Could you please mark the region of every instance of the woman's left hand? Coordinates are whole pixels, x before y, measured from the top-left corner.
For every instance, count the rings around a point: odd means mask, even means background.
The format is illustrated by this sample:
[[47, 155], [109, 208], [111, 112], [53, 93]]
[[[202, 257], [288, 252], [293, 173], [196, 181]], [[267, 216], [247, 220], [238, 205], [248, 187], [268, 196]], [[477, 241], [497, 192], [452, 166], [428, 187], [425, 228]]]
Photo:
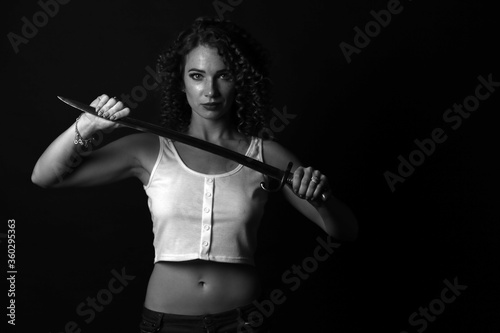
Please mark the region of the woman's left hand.
[[294, 172], [293, 183], [292, 187], [293, 191], [296, 195], [313, 203], [320, 203], [326, 201], [331, 195], [327, 177], [317, 170], [311, 167], [305, 167], [299, 166]]

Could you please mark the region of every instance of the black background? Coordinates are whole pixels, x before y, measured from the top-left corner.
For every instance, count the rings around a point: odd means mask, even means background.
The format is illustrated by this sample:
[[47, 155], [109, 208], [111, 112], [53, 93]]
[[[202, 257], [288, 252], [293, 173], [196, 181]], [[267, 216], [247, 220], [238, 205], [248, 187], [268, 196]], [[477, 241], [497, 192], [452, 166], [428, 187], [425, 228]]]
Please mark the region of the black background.
[[[401, 1], [402, 10], [348, 63], [339, 46], [342, 41], [353, 45], [356, 25], [362, 29], [373, 18], [369, 11], [386, 9], [388, 1], [242, 1], [236, 1], [223, 15], [244, 27], [266, 46], [273, 58], [272, 70], [275, 109], [296, 116], [275, 133], [277, 140], [329, 177], [336, 196], [348, 203], [359, 219], [360, 233], [357, 242], [343, 245], [293, 292], [281, 274], [311, 256], [323, 232], [288, 207], [279, 195], [271, 197], [260, 233], [261, 241], [256, 257], [263, 279], [265, 296], [273, 289], [285, 290], [286, 301], [273, 310], [274, 332], [365, 332], [370, 331], [405, 332], [496, 332], [500, 331], [499, 244], [499, 223], [497, 201], [499, 89], [479, 105], [478, 109], [455, 130], [442, 119], [446, 110], [475, 92], [479, 75], [500, 81], [498, 42], [498, 20], [494, 10], [481, 1]], [[3, 4], [5, 15], [3, 77], [2, 138], [2, 233], [6, 233], [8, 219], [16, 219], [16, 327], [19, 332], [63, 332], [66, 324], [73, 320], [83, 332], [136, 332], [147, 283], [153, 264], [151, 223], [144, 192], [136, 179], [90, 189], [44, 190], [32, 184], [29, 177], [37, 159], [52, 139], [72, 124], [78, 113], [57, 100], [57, 94], [90, 103], [98, 94], [118, 95], [131, 92], [147, 76], [146, 66], [154, 67], [157, 52], [199, 15], [217, 15], [213, 1], [69, 1], [16, 52], [6, 36], [10, 31], [22, 36], [23, 16], [31, 20], [42, 8], [34, 0]], [[434, 128], [442, 128], [448, 138], [402, 183], [397, 183], [392, 193], [383, 175], [387, 171], [397, 173], [399, 155], [406, 157], [417, 148], [413, 140], [429, 138]], [[89, 322], [75, 312], [78, 305], [107, 287], [114, 271], [124, 270], [135, 279]], [[446, 279], [468, 287], [426, 327], [409, 325], [409, 315], [440, 297]], [[151, 121], [157, 120], [157, 95], [151, 91], [133, 112], [136, 118]], [[105, 138], [110, 141], [130, 132], [122, 128]]]

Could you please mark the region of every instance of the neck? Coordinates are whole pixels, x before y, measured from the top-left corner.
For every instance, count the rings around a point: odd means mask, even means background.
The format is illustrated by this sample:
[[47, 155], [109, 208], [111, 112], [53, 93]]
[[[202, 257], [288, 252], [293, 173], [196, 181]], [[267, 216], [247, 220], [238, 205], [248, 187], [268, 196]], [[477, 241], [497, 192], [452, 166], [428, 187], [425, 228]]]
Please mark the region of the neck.
[[231, 123], [229, 118], [219, 119], [215, 121], [208, 120], [197, 117], [192, 117], [191, 122], [188, 129], [188, 135], [210, 142], [218, 142], [222, 140], [233, 139], [238, 135], [237, 131]]

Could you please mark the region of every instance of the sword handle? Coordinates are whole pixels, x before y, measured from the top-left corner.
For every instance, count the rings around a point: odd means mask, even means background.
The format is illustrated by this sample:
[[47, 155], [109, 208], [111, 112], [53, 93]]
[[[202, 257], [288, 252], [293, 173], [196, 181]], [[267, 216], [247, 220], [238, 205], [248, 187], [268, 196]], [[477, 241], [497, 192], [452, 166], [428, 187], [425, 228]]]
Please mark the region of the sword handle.
[[[260, 184], [261, 188], [268, 192], [276, 192], [282, 189], [285, 184], [291, 187], [293, 184], [293, 179], [294, 175], [291, 171], [291, 170], [293, 163], [289, 162], [285, 171], [279, 183], [275, 188], [271, 188], [269, 187], [263, 182]], [[325, 201], [328, 199], [329, 195], [328, 191], [321, 194], [321, 198]]]
[[276, 192], [282, 189], [282, 187], [286, 184], [291, 185], [293, 180], [293, 173], [291, 173], [291, 169], [293, 164], [292, 162], [289, 162], [287, 167], [283, 174], [283, 175], [279, 183], [275, 188], [271, 188], [263, 182], [262, 181], [260, 185], [262, 189], [268, 192]]

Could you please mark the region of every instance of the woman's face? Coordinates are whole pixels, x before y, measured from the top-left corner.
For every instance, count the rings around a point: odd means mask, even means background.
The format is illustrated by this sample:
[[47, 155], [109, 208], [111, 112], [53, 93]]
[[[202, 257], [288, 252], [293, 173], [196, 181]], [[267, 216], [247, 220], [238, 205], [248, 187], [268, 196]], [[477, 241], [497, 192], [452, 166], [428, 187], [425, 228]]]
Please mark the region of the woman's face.
[[193, 112], [192, 116], [196, 115], [205, 119], [213, 120], [217, 120], [229, 115], [234, 100], [235, 90], [235, 84], [228, 69], [219, 55], [217, 49], [203, 46], [198, 46], [186, 55], [183, 79], [184, 83], [184, 90], [186, 94], [187, 100]]

